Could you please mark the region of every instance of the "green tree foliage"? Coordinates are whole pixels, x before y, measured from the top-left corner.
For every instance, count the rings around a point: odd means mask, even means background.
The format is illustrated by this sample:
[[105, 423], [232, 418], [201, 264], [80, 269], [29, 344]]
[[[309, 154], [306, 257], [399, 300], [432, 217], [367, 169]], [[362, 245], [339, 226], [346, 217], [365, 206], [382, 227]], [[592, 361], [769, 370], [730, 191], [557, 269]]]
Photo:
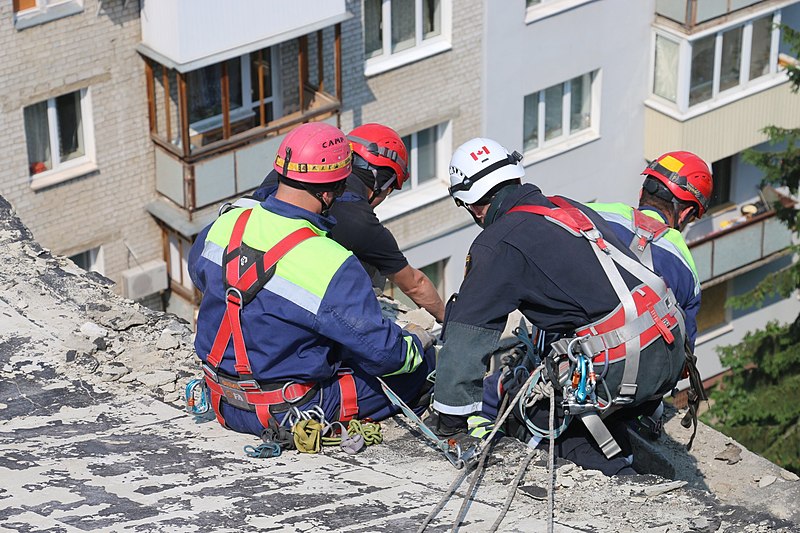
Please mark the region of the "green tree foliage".
[[[740, 344], [719, 348], [721, 362], [732, 370], [712, 394], [713, 408], [704, 418], [716, 428], [740, 442], [751, 450], [788, 469], [800, 474], [800, 403], [797, 398], [800, 387], [800, 315], [791, 324], [771, 323], [763, 330], [748, 333]], [[800, 128], [789, 129], [770, 126], [762, 130], [769, 138], [770, 151], [748, 150], [744, 159], [764, 171], [762, 186], [786, 187], [793, 197], [797, 197], [800, 183]], [[760, 305], [769, 297], [777, 295], [787, 298], [800, 286], [800, 263], [796, 263], [768, 276], [749, 293], [730, 299], [727, 304], [738, 309]], [[785, 200], [774, 203], [777, 216], [797, 236], [800, 229], [800, 213], [794, 202]], [[782, 25], [784, 39], [790, 46], [794, 57], [800, 56], [800, 32]], [[786, 68], [795, 94], [800, 90], [800, 68], [796, 64]], [[791, 252], [800, 253], [800, 247], [794, 246]]]

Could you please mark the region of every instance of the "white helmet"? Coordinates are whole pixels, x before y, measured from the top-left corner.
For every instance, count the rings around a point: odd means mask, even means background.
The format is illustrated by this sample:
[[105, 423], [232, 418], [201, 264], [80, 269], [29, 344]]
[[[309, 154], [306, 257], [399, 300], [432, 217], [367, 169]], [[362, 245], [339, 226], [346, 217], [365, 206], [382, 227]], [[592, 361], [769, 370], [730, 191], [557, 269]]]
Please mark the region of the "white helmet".
[[498, 184], [505, 182], [522, 178], [525, 174], [521, 154], [515, 151], [511, 153], [496, 141], [484, 138], [474, 138], [458, 147], [451, 158], [449, 170], [451, 184], [449, 192], [458, 205], [472, 204], [479, 200]]

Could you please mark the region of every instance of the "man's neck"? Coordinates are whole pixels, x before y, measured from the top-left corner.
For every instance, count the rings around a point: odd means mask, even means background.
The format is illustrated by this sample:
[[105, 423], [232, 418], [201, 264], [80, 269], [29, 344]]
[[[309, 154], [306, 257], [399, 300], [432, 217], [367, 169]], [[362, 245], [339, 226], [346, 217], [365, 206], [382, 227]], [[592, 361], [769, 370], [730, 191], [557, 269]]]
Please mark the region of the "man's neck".
[[320, 214], [322, 207], [320, 202], [313, 196], [304, 190], [296, 189], [283, 184], [279, 184], [278, 189], [274, 196], [275, 198], [284, 202], [301, 208], [316, 214]]

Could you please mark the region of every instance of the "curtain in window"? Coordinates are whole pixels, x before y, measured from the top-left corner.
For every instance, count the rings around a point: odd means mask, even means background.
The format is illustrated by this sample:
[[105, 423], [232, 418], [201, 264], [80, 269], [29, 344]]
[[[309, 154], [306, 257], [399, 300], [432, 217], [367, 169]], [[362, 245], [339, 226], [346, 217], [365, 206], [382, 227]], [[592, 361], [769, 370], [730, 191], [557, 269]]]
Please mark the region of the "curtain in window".
[[415, 44], [415, 0], [391, 0], [391, 7], [392, 48], [392, 52], [396, 52], [413, 47]]
[[57, 130], [59, 143], [59, 153], [60, 161], [64, 162], [84, 155], [84, 141], [83, 137], [80, 95], [80, 91], [60, 96], [55, 99], [57, 120]]
[[382, 29], [383, 25], [382, 14], [382, 0], [364, 0], [364, 31], [365, 53], [366, 58], [370, 58], [382, 54]]
[[563, 135], [563, 83], [555, 86], [547, 88], [544, 92], [545, 110], [545, 141], [551, 140]]
[[421, 131], [417, 133], [417, 157], [418, 161], [417, 168], [417, 185], [435, 178], [436, 170], [436, 127], [432, 127]]
[[26, 140], [30, 175], [32, 175], [52, 169], [52, 163], [50, 149], [50, 142], [48, 121], [47, 114], [47, 102], [41, 102], [24, 108], [24, 116]]
[[770, 73], [770, 67], [769, 63], [771, 47], [772, 27], [772, 15], [755, 20], [752, 24], [752, 36], [751, 55], [749, 69], [749, 79], [752, 80]]
[[570, 126], [570, 132], [576, 132], [588, 128], [591, 124], [591, 74], [586, 74], [571, 80], [571, 95]]
[[423, 40], [439, 35], [441, 32], [441, 25], [440, 0], [423, 0]]
[[677, 102], [677, 85], [679, 48], [679, 44], [660, 35], [656, 35], [655, 52], [655, 68], [653, 90], [654, 94], [673, 102]]
[[525, 96], [524, 100], [523, 121], [523, 151], [529, 151], [538, 148], [539, 143], [538, 136], [538, 108], [539, 92]]

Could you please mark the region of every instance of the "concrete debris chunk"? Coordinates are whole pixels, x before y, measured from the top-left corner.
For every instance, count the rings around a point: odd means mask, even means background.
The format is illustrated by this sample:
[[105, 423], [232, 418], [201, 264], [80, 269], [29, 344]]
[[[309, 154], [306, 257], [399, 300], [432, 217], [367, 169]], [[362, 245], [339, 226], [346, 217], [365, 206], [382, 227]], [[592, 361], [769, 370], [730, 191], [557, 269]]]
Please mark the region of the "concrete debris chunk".
[[171, 330], [165, 328], [162, 332], [157, 342], [156, 347], [160, 350], [170, 350], [178, 348], [180, 344], [179, 340], [174, 336]]
[[126, 308], [120, 307], [105, 312], [98, 317], [98, 321], [103, 325], [111, 329], [118, 331], [124, 331], [136, 326], [144, 325], [148, 323], [147, 318], [141, 313], [132, 308]]
[[662, 494], [666, 493], [685, 486], [688, 482], [681, 480], [649, 486], [644, 488], [644, 492], [646, 496], [651, 497], [658, 496]]
[[93, 322], [85, 322], [80, 328], [80, 332], [87, 337], [93, 339], [99, 337], [104, 337], [109, 333], [106, 329]]
[[741, 459], [741, 455], [742, 449], [734, 444], [729, 442], [730, 443], [726, 443], [726, 449], [715, 456], [715, 459], [725, 461], [730, 465], [738, 463]]
[[766, 476], [762, 476], [758, 481], [758, 484], [759, 488], [763, 488], [767, 487], [771, 485], [777, 480], [776, 476], [770, 475], [764, 475]]
[[784, 480], [793, 482], [798, 480], [800, 477], [796, 474], [787, 470], [782, 469], [780, 472], [780, 475]]
[[172, 383], [176, 380], [176, 376], [174, 372], [163, 370], [159, 370], [154, 372], [149, 373], [138, 376], [136, 380], [148, 387], [153, 388]]

